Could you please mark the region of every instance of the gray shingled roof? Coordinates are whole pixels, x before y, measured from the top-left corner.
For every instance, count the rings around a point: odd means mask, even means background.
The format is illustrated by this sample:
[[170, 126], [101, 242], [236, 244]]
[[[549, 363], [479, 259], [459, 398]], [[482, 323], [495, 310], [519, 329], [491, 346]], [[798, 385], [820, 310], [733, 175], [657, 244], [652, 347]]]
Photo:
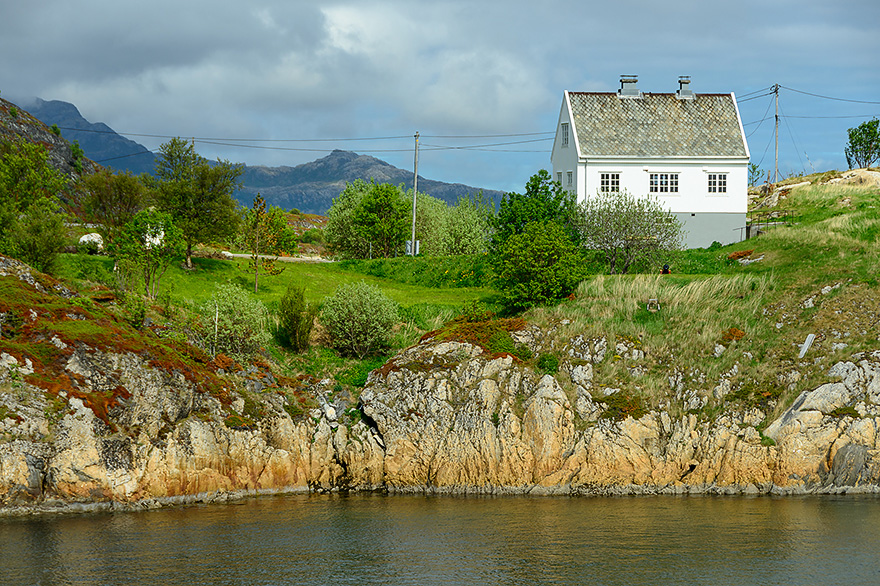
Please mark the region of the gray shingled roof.
[[645, 94], [640, 98], [620, 98], [614, 93], [569, 92], [575, 129], [579, 143], [581, 156], [684, 157], [699, 157], [726, 156], [743, 157], [747, 155], [733, 99], [730, 94], [696, 94], [694, 99], [677, 99], [675, 94]]

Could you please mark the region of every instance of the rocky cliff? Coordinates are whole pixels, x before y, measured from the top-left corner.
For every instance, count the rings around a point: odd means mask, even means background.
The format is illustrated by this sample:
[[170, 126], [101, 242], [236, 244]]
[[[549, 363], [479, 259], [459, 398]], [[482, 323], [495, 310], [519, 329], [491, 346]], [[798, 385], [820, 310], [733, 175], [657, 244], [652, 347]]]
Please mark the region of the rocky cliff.
[[[544, 374], [510, 354], [491, 354], [477, 345], [431, 338], [405, 350], [371, 375], [356, 404], [336, 392], [332, 381], [282, 380], [258, 365], [234, 366], [204, 357], [175, 363], [156, 348], [124, 347], [84, 332], [82, 321], [106, 319], [84, 299], [8, 258], [0, 264], [0, 286], [24, 288], [31, 310], [0, 298], [0, 507], [5, 514], [64, 509], [84, 505], [142, 507], [262, 491], [381, 490], [395, 492], [513, 494], [774, 493], [877, 492], [880, 488], [878, 429], [880, 425], [880, 351], [858, 353], [833, 365], [825, 383], [804, 392], [772, 422], [760, 407], [731, 405], [714, 413], [699, 410], [709, 398], [731, 392], [729, 373], [694, 390], [681, 388], [657, 408], [631, 408], [624, 399], [625, 391], [596, 384], [595, 372], [621, 356], [636, 365], [647, 358], [635, 343], [576, 335], [566, 341], [556, 375]], [[534, 325], [511, 333], [518, 343], [537, 350], [546, 331]], [[42, 322], [51, 309], [54, 329]]]

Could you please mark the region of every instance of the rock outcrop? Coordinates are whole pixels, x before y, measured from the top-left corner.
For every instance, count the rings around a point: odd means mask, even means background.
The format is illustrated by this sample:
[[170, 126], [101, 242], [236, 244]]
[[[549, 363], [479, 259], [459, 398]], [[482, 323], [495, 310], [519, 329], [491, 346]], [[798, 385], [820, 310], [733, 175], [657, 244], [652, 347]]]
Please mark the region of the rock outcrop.
[[514, 494], [761, 493], [876, 491], [880, 482], [877, 433], [880, 417], [880, 352], [856, 356], [854, 361], [835, 364], [830, 376], [841, 379], [803, 393], [787, 411], [761, 434], [756, 426], [765, 418], [762, 412], [726, 413], [713, 420], [654, 410], [635, 417], [607, 417], [607, 397], [593, 395], [590, 366], [607, 345], [604, 340], [574, 340], [572, 347], [585, 348], [582, 357], [564, 361], [560, 370], [569, 377], [539, 376], [510, 356], [489, 356], [476, 346], [454, 342], [427, 342], [406, 350], [373, 374], [360, 396], [359, 410], [332, 403], [326, 382], [317, 382], [311, 390], [319, 404], [306, 417], [295, 419], [285, 410], [283, 397], [267, 388], [263, 400], [264, 416], [251, 429], [237, 429], [223, 423], [224, 405], [181, 376], [150, 365], [134, 354], [118, 355], [80, 347], [64, 367], [94, 389], [111, 384], [124, 386], [129, 393], [103, 420], [79, 398], [62, 393], [51, 399], [19, 380], [28, 367], [6, 352], [0, 358], [2, 417], [0, 426], [0, 505], [10, 511], [88, 502], [156, 504], [195, 495], [286, 490], [384, 490], [395, 492]]

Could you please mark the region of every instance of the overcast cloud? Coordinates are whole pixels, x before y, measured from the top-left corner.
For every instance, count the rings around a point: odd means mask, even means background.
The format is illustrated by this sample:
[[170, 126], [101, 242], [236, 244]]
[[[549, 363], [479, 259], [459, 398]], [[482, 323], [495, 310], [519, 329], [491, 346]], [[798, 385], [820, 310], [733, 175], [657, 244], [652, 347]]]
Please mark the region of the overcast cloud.
[[[616, 90], [620, 74], [637, 74], [643, 91], [668, 92], [677, 89], [677, 76], [690, 74], [696, 92], [735, 92], [739, 98], [777, 84], [805, 92], [874, 104], [816, 98], [785, 89], [781, 90], [780, 169], [784, 173], [846, 167], [843, 152], [847, 129], [880, 114], [880, 4], [875, 0], [829, 0], [719, 2], [690, 0], [546, 1], [405, 0], [314, 3], [285, 0], [240, 3], [182, 0], [145, 3], [96, 0], [5, 1], [0, 9], [0, 90], [5, 98], [23, 102], [29, 96], [73, 102], [91, 122], [103, 122], [153, 150], [166, 139], [130, 136], [136, 134], [195, 137], [200, 154], [251, 164], [294, 165], [320, 158], [335, 148], [371, 154], [403, 168], [412, 169], [414, 132], [421, 132], [420, 176], [494, 189], [521, 190], [529, 175], [549, 165], [550, 141], [503, 144], [546, 137], [438, 138], [553, 132], [564, 90]], [[772, 168], [772, 119], [762, 122], [772, 97], [764, 96], [740, 102], [753, 162]], [[249, 143], [271, 149], [220, 145], [236, 139], [297, 140], [402, 137], [397, 139], [308, 142]], [[483, 150], [435, 149], [488, 144]]]

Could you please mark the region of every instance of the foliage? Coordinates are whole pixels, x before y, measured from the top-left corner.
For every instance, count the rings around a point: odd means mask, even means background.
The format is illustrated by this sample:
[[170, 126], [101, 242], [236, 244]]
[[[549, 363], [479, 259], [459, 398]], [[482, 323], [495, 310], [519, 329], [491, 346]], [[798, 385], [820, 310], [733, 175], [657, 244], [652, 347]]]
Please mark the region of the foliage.
[[352, 213], [352, 222], [356, 233], [365, 241], [371, 244], [371, 256], [387, 258], [396, 255], [400, 252], [407, 235], [408, 219], [408, 212], [411, 208], [405, 197], [403, 189], [387, 184], [373, 184], [363, 196], [359, 204]]
[[484, 197], [482, 191], [473, 196], [459, 198], [455, 206], [448, 208], [447, 213], [446, 228], [443, 236], [444, 240], [443, 246], [444, 254], [451, 255], [466, 255], [481, 254], [487, 251], [493, 233], [494, 211], [491, 201]]
[[17, 220], [12, 231], [12, 239], [15, 244], [15, 254], [18, 258], [42, 272], [49, 273], [54, 273], [58, 252], [64, 245], [66, 234], [64, 223], [65, 215], [60, 209], [59, 201], [55, 198], [41, 198], [31, 204], [24, 213]]
[[347, 184], [344, 190], [333, 200], [333, 204], [327, 212], [328, 221], [324, 231], [327, 244], [331, 252], [340, 258], [353, 259], [360, 259], [367, 258], [369, 254], [369, 243], [356, 231], [353, 219], [354, 210], [358, 207], [363, 196], [371, 187], [371, 183], [359, 179]]
[[346, 285], [340, 285], [334, 294], [325, 301], [321, 316], [321, 322], [334, 340], [335, 344], [343, 353], [363, 359], [365, 356], [378, 352], [387, 347], [392, 327], [398, 320], [397, 305], [375, 286], [360, 282]]
[[543, 353], [539, 356], [537, 362], [537, 367], [544, 373], [553, 375], [557, 374], [559, 367], [559, 359], [556, 355]]
[[278, 314], [279, 321], [278, 330], [278, 337], [282, 344], [299, 353], [309, 349], [309, 339], [319, 307], [315, 304], [307, 304], [305, 300], [305, 292], [304, 287], [290, 283], [285, 293], [280, 299]]
[[578, 249], [568, 238], [563, 228], [554, 221], [542, 222], [531, 222], [526, 225], [523, 232], [509, 236], [499, 249], [495, 260], [496, 268], [496, 287], [501, 293], [504, 305], [510, 310], [519, 311], [538, 305], [547, 304], [570, 295], [578, 283], [580, 274]]
[[337, 264], [341, 269], [392, 281], [434, 288], [486, 287], [490, 286], [494, 277], [494, 272], [487, 254], [474, 255], [437, 257], [401, 257], [389, 259], [357, 260], [346, 260]]
[[[50, 269], [63, 236], [63, 224], [59, 224], [58, 216], [55, 212], [60, 205], [56, 195], [66, 189], [66, 179], [48, 163], [48, 153], [42, 145], [16, 140], [7, 142], [0, 142], [0, 253], [16, 256], [24, 253], [28, 255], [27, 261]], [[28, 212], [31, 206], [37, 206], [35, 210]], [[43, 213], [47, 214], [44, 219], [39, 216]], [[46, 255], [53, 257], [40, 259]], [[22, 242], [23, 236], [28, 241]]]
[[491, 355], [506, 353], [512, 354], [521, 350], [516, 347], [510, 333], [525, 328], [525, 321], [521, 318], [496, 318], [492, 312], [480, 312], [479, 307], [475, 307], [445, 324], [437, 332], [429, 332], [425, 337], [433, 337], [442, 340], [463, 342], [478, 346]]
[[260, 273], [271, 276], [280, 274], [284, 269], [276, 266], [277, 256], [281, 250], [279, 242], [286, 228], [286, 221], [281, 227], [272, 213], [266, 211], [265, 201], [259, 193], [254, 200], [252, 208], [245, 213], [244, 222], [246, 244], [251, 256], [248, 267], [248, 272], [254, 274], [254, 292], [258, 293], [259, 277]]
[[748, 186], [755, 186], [761, 183], [764, 173], [763, 169], [760, 168], [758, 164], [753, 163], [749, 163], [748, 170]]
[[266, 310], [264, 305], [241, 288], [233, 285], [217, 285], [213, 296], [201, 306], [202, 322], [201, 335], [206, 347], [210, 348], [212, 356], [221, 353], [241, 362], [246, 362], [260, 351], [262, 347], [268, 343], [271, 338], [266, 327]]
[[118, 174], [106, 168], [83, 179], [85, 192], [80, 201], [87, 220], [97, 224], [97, 230], [101, 235], [106, 246], [110, 247], [122, 229], [149, 201], [149, 191], [142, 181], [128, 172]]
[[182, 232], [186, 247], [186, 267], [192, 268], [192, 249], [197, 244], [229, 236], [235, 232], [239, 217], [237, 213], [238, 204], [232, 196], [239, 184], [239, 179], [243, 173], [243, 167], [223, 160], [211, 164], [195, 152], [193, 145], [180, 138], [175, 138], [160, 146], [156, 172], [158, 178], [157, 189], [157, 204], [160, 209], [170, 214]]
[[494, 232], [491, 242], [491, 250], [497, 253], [510, 236], [523, 233], [529, 223], [553, 221], [563, 229], [570, 240], [576, 243], [579, 235], [575, 229], [576, 209], [576, 195], [563, 189], [560, 183], [551, 180], [549, 172], [542, 169], [527, 181], [525, 194], [505, 193], [499, 205], [498, 212], [494, 219]]
[[125, 226], [118, 236], [111, 252], [118, 260], [132, 262], [142, 274], [147, 297], [154, 300], [157, 296], [160, 280], [172, 262], [182, 254], [184, 245], [182, 233], [175, 225], [170, 215], [153, 209], [139, 211]]
[[578, 227], [583, 247], [604, 252], [611, 274], [626, 273], [637, 264], [648, 267], [661, 264], [663, 256], [682, 247], [683, 228], [681, 222], [665, 209], [657, 198], [649, 196], [636, 196], [624, 191], [619, 192], [599, 193], [594, 197], [587, 198], [578, 208]]
[[880, 120], [875, 118], [862, 123], [857, 127], [848, 129], [848, 142], [845, 148], [845, 154], [849, 168], [868, 168], [880, 158]]
[[84, 156], [84, 151], [80, 145], [75, 139], [70, 145], [72, 158], [73, 158], [73, 166], [79, 174], [83, 172], [83, 166], [82, 164]]

